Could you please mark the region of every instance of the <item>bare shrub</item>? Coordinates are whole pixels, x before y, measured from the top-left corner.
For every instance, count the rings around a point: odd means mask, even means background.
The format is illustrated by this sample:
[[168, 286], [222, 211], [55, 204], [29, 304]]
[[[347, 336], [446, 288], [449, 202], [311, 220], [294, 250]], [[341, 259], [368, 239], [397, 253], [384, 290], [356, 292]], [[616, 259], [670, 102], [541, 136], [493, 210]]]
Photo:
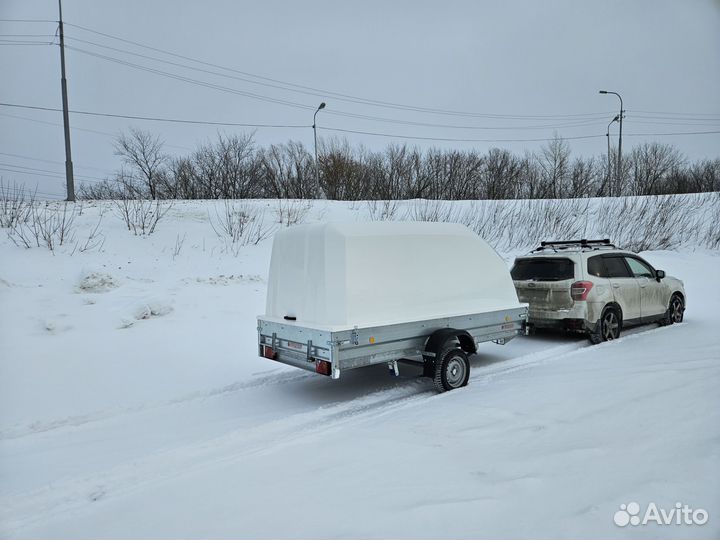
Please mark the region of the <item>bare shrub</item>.
[[96, 249], [101, 250], [105, 241], [105, 237], [100, 228], [105, 212], [104, 207], [100, 212], [98, 220], [86, 238], [82, 245], [78, 242], [75, 249], [77, 249], [81, 252], [91, 251]]
[[127, 229], [137, 235], [149, 235], [154, 232], [159, 222], [173, 206], [172, 202], [156, 200], [138, 199], [121, 199], [114, 202], [114, 209], [117, 216], [121, 218], [126, 225]]
[[30, 217], [35, 201], [35, 193], [26, 192], [25, 185], [11, 184], [5, 184], [0, 178], [0, 227], [5, 228], [11, 228], [18, 224], [27, 222]]
[[175, 260], [180, 254], [184, 245], [186, 237], [186, 232], [181, 238], [178, 232], [176, 239], [175, 244], [172, 251], [172, 259]]
[[274, 231], [274, 226], [265, 224], [265, 217], [263, 212], [245, 202], [233, 202], [225, 200], [221, 211], [215, 209], [215, 219], [209, 216], [210, 223], [217, 236], [225, 242], [225, 248], [236, 256], [239, 252], [239, 247], [249, 245], [256, 245], [271, 236]]
[[74, 222], [78, 212], [78, 207], [73, 203], [64, 202], [59, 206], [44, 204], [32, 204], [28, 218], [24, 221], [15, 221], [10, 227], [8, 234], [9, 238], [17, 245], [27, 248], [35, 247], [44, 247], [53, 252], [58, 247], [74, 241]]
[[394, 220], [396, 214], [399, 206], [397, 200], [391, 199], [387, 199], [383, 200], [370, 200], [366, 202], [369, 215], [371, 221], [390, 221]]
[[720, 192], [714, 192], [710, 198], [708, 211], [703, 220], [704, 226], [704, 230], [699, 238], [701, 245], [710, 249], [720, 249]]
[[285, 227], [303, 223], [307, 216], [311, 208], [309, 201], [305, 201], [294, 199], [278, 199], [275, 208], [276, 221], [280, 224]]
[[619, 246], [634, 251], [659, 250], [676, 248], [690, 239], [694, 231], [692, 226], [694, 214], [698, 209], [691, 204], [691, 199], [673, 196], [646, 196], [614, 199], [602, 199], [595, 211], [594, 219], [596, 230], [600, 235], [610, 238]]
[[509, 225], [509, 220], [512, 213], [512, 203], [508, 202], [487, 201], [475, 202], [473, 201], [470, 206], [459, 218], [459, 222], [470, 228], [477, 234], [498, 249], [501, 240], [506, 236], [506, 232]]
[[415, 221], [438, 222], [459, 222], [459, 213], [456, 207], [450, 201], [436, 200], [429, 200], [423, 199], [414, 201], [408, 208], [405, 219]]

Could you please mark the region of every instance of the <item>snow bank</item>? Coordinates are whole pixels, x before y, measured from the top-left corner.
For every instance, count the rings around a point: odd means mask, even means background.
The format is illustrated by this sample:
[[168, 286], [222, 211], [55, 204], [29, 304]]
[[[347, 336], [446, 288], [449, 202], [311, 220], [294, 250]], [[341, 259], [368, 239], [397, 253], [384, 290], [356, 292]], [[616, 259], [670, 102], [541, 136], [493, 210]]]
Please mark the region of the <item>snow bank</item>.
[[[682, 252], [658, 251], [642, 253], [649, 262], [684, 280], [689, 300], [685, 323], [668, 327], [645, 326], [612, 343], [588, 348], [586, 340], [559, 335], [519, 337], [506, 346], [483, 344], [473, 364], [469, 387], [439, 396], [406, 365], [396, 380], [383, 365], [350, 372], [337, 381], [257, 358], [255, 316], [265, 309], [271, 241], [227, 251], [207, 220], [217, 202], [178, 202], [150, 237], [135, 237], [106, 205], [102, 250], [19, 248], [0, 233], [0, 536], [11, 538], [312, 538], [440, 538], [714, 538], [720, 536], [720, 384], [719, 289], [711, 286], [720, 268], [718, 253], [687, 245]], [[671, 509], [677, 501], [711, 512], [706, 526], [617, 527], [612, 515], [631, 501]], [[368, 220], [364, 204], [315, 201], [307, 222]], [[104, 205], [88, 205], [76, 221], [80, 239], [94, 229]], [[265, 223], [274, 223], [272, 201], [253, 201], [267, 215]], [[507, 262], [526, 249], [524, 237], [504, 257]], [[458, 202], [451, 207], [470, 211], [482, 205]], [[96, 271], [84, 291], [80, 279]], [[428, 256], [427, 265], [443, 266]]]

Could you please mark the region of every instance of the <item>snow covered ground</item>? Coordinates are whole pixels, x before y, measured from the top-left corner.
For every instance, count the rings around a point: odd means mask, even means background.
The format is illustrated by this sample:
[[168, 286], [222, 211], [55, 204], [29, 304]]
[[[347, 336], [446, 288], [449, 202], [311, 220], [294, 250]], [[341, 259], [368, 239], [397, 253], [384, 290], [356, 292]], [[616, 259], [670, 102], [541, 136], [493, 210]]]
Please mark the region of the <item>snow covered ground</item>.
[[[583, 339], [551, 335], [518, 338], [505, 346], [487, 344], [474, 359], [468, 388], [436, 396], [431, 384], [406, 367], [398, 380], [381, 367], [345, 373], [336, 381], [256, 357], [255, 315], [263, 312], [271, 240], [229, 250], [209, 223], [220, 203], [176, 203], [151, 236], [134, 236], [111, 209], [105, 212], [100, 229], [105, 239], [102, 248], [82, 252], [71, 243], [54, 250], [21, 248], [0, 234], [0, 536], [15, 538], [289, 537], [414, 538], [462, 537], [707, 538], [720, 536], [720, 324], [719, 252], [701, 249], [642, 253], [652, 263], [685, 281], [689, 304], [684, 324], [662, 328], [648, 326], [630, 331], [619, 341], [591, 347]], [[622, 505], [632, 502], [672, 509], [677, 501], [710, 513], [706, 525], [615, 525], [612, 518]], [[307, 221], [367, 219], [363, 206], [317, 201], [306, 216]], [[83, 244], [106, 206], [87, 204], [75, 221], [75, 240]], [[267, 211], [269, 224], [276, 210], [273, 202], [259, 202]]]

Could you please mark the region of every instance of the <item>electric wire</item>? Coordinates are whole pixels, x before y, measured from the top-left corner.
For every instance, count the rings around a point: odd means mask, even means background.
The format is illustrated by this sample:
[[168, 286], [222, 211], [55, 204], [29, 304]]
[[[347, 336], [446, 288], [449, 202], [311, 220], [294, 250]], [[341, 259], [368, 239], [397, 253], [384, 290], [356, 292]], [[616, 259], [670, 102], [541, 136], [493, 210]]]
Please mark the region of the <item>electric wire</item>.
[[503, 119], [543, 119], [605, 117], [611, 112], [606, 112], [571, 114], [537, 115], [530, 115], [483, 113], [450, 110], [428, 107], [421, 107], [366, 98], [289, 82], [269, 77], [263, 76], [194, 58], [156, 47], [151, 46], [104, 32], [98, 31], [81, 25], [65, 22], [65, 25], [98, 35], [157, 52], [203, 65], [285, 86], [287, 91], [293, 89], [311, 91], [315, 95], [326, 97], [331, 96], [335, 99], [348, 101], [364, 105], [443, 115]]

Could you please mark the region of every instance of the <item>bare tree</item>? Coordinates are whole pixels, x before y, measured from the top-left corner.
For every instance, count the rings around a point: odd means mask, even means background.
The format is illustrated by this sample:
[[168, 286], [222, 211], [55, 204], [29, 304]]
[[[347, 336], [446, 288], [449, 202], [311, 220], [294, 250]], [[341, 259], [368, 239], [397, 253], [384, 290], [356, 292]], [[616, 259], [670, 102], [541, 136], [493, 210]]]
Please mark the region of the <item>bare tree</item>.
[[671, 145], [656, 143], [644, 143], [633, 148], [629, 158], [630, 177], [631, 181], [630, 193], [634, 195], [646, 195], [664, 192], [663, 188], [671, 173], [684, 163], [684, 159], [678, 150]]
[[502, 199], [517, 198], [520, 193], [520, 180], [523, 170], [523, 165], [521, 161], [507, 150], [496, 148], [491, 148], [485, 157], [482, 178], [482, 197], [489, 199]]
[[266, 183], [264, 195], [275, 198], [296, 198], [301, 199], [316, 198], [318, 194], [314, 174], [314, 162], [312, 157], [301, 142], [294, 141], [280, 145], [271, 145], [268, 149], [260, 151], [259, 158], [262, 174]]
[[541, 197], [546, 198], [560, 198], [564, 196], [566, 192], [566, 187], [569, 174], [569, 166], [570, 150], [568, 142], [556, 135], [549, 143], [541, 148], [537, 161], [540, 168], [541, 192]]
[[167, 173], [166, 168], [168, 157], [163, 150], [163, 141], [158, 137], [147, 132], [132, 128], [129, 135], [123, 134], [118, 137], [115, 146], [115, 153], [123, 159], [124, 163], [130, 167], [134, 177], [146, 187], [150, 198], [156, 200], [158, 184]]

